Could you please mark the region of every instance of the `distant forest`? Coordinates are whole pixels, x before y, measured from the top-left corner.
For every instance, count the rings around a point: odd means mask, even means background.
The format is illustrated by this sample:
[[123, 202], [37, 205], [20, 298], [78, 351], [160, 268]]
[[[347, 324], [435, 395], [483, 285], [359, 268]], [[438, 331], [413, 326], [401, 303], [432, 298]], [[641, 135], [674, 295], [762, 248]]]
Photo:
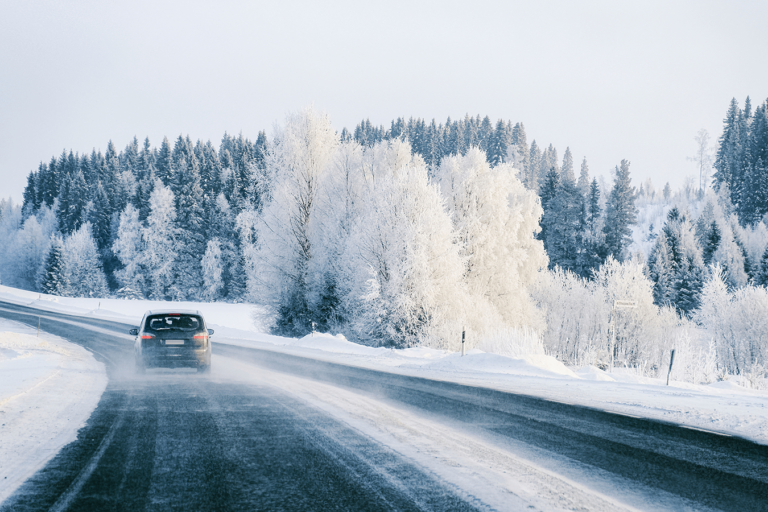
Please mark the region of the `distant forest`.
[[[240, 301], [247, 298], [244, 247], [253, 236], [245, 226], [243, 212], [259, 215], [270, 194], [275, 171], [267, 168], [266, 158], [271, 146], [264, 131], [254, 141], [225, 133], [218, 148], [211, 143], [179, 136], [172, 144], [166, 137], [158, 149], [135, 138], [120, 152], [110, 140], [106, 152], [79, 153], [65, 150], [29, 173], [18, 231], [32, 218], [39, 226], [43, 256], [37, 254], [7, 267], [3, 282], [24, 288], [73, 295], [91, 295]], [[523, 123], [468, 116], [442, 123], [416, 118], [393, 120], [387, 129], [364, 120], [351, 131], [344, 128], [338, 136], [341, 143], [355, 142], [366, 149], [393, 140], [408, 141], [411, 153], [421, 157], [431, 180], [447, 157], [466, 155], [470, 148], [480, 149], [490, 166], [513, 165], [522, 184], [538, 195], [542, 211], [537, 238], [542, 241], [550, 268], [566, 269], [588, 280], [610, 255], [620, 260], [627, 258], [637, 214], [636, 201], [657, 192], [632, 186], [627, 160], [616, 166], [611, 190], [601, 190], [599, 181], [591, 177], [586, 157], [577, 168], [569, 147], [560, 159], [556, 148], [529, 141]], [[768, 213], [768, 136], [766, 103], [752, 111], [749, 98], [742, 110], [734, 98], [727, 113], [714, 164], [713, 188], [730, 201], [718, 222], [711, 206], [696, 220], [687, 211], [675, 209], [669, 215], [652, 250], [647, 265], [657, 304], [671, 304], [687, 314], [696, 309], [709, 264], [719, 261], [735, 274], [734, 261], [744, 259], [743, 274], [731, 279], [732, 283], [765, 282], [763, 262], [751, 259], [740, 236], [732, 236], [740, 256], [713, 256], [731, 243], [722, 232], [732, 210], [741, 226], [756, 224]], [[122, 251], [121, 225], [129, 205], [136, 211], [135, 231], [152, 229], [152, 194], [160, 183], [172, 192], [173, 229], [166, 235], [173, 239], [173, 248], [158, 244], [157, 251], [172, 251], [174, 269], [160, 289], [146, 280], [126, 281], [126, 268], [136, 256]], [[77, 249], [79, 254], [93, 254], [86, 273], [98, 275], [85, 286], [72, 283], [52, 285], [45, 269], [54, 252], [66, 253], [65, 244], [93, 244], [94, 250]], [[667, 185], [663, 193], [666, 200], [672, 194]], [[144, 253], [154, 246], [145, 244]]]

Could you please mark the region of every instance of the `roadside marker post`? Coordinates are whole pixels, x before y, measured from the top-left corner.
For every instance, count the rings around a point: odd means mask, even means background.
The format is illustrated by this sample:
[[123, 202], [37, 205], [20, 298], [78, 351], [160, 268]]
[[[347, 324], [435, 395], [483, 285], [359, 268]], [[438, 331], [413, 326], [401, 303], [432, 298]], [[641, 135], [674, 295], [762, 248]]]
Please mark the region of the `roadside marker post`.
[[670, 364], [669, 367], [668, 372], [666, 385], [668, 386], [669, 384], [669, 380], [674, 360], [675, 354], [675, 349], [672, 349], [671, 352]]
[[462, 353], [462, 358], [465, 354], [465, 331], [463, 328], [462, 333], [462, 339], [461, 343]]
[[611, 336], [610, 357], [611, 361], [610, 368], [612, 374], [614, 367], [614, 354], [616, 338], [616, 319], [617, 321], [616, 310], [618, 309], [633, 308], [637, 307], [637, 302], [630, 300], [614, 300], [614, 304], [611, 315], [612, 316], [611, 325], [612, 334]]

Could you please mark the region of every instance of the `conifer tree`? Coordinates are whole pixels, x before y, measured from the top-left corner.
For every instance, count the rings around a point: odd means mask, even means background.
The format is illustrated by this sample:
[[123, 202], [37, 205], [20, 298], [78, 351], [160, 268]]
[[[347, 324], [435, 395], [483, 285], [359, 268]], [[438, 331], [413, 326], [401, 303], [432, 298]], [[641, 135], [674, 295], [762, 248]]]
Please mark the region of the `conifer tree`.
[[69, 295], [75, 297], [105, 297], [108, 291], [107, 282], [95, 242], [92, 236], [90, 223], [86, 222], [65, 241], [66, 266], [69, 283]]
[[713, 220], [711, 223], [704, 239], [703, 252], [702, 256], [705, 265], [709, 266], [712, 261], [713, 256], [720, 244], [721, 238], [721, 233], [716, 221]]
[[631, 243], [631, 225], [636, 223], [637, 215], [634, 190], [631, 184], [629, 169], [630, 163], [626, 160], [622, 160], [620, 166], [616, 166], [616, 174], [613, 187], [606, 205], [606, 215], [604, 228], [606, 247], [609, 254], [613, 254], [617, 260], [622, 261], [626, 247]]
[[523, 123], [516, 123], [511, 132], [511, 144], [515, 149], [520, 161], [515, 163], [522, 172], [520, 177], [524, 184], [530, 171], [530, 162], [531, 150], [528, 146], [526, 132]]
[[653, 289], [654, 303], [660, 306], [669, 305], [673, 303], [676, 297], [674, 286], [675, 284], [675, 272], [666, 235], [663, 230], [657, 238], [649, 258], [649, 270], [651, 279], [654, 284]]
[[584, 273], [584, 269], [578, 268], [582, 248], [584, 221], [584, 199], [573, 180], [565, 177], [557, 188], [554, 197], [547, 202], [542, 221], [542, 231], [545, 232], [544, 245], [550, 260], [550, 268], [557, 266], [565, 269], [574, 271], [580, 275]]
[[569, 147], [567, 147], [565, 153], [564, 153], [562, 170], [561, 171], [564, 181], [570, 181], [575, 183], [575, 174], [573, 161], [573, 157]]
[[156, 177], [167, 187], [171, 182], [173, 171], [173, 154], [168, 138], [164, 137], [159, 151], [157, 157], [156, 163], [155, 165], [157, 170]]
[[539, 184], [540, 180], [539, 175], [541, 164], [541, 157], [542, 159], [541, 151], [535, 140], [533, 140], [530, 148], [528, 166], [525, 182], [524, 180], [524, 185], [531, 190], [538, 191], [539, 189]]
[[111, 241], [111, 220], [110, 201], [100, 181], [96, 185], [91, 201], [87, 219], [92, 225], [93, 235], [100, 253], [109, 248]]
[[763, 254], [759, 264], [759, 269], [754, 278], [754, 285], [768, 287], [768, 245]]
[[586, 157], [584, 157], [581, 165], [579, 177], [577, 184], [578, 187], [584, 196], [587, 197], [590, 193], [590, 186], [589, 169]]
[[37, 208], [35, 204], [37, 196], [37, 175], [31, 170], [27, 177], [27, 184], [24, 190], [23, 195], [22, 218], [25, 219], [32, 215]]
[[41, 292], [52, 295], [63, 296], [67, 296], [69, 285], [66, 268], [63, 243], [60, 237], [53, 236], [51, 242], [51, 246], [44, 264], [44, 271], [41, 283]]
[[501, 119], [497, 122], [495, 130], [491, 133], [488, 148], [487, 160], [493, 166], [501, 164], [507, 156], [509, 143], [504, 122]]
[[[193, 155], [182, 155], [177, 163], [177, 170], [174, 182], [175, 188], [178, 192], [175, 197], [177, 215], [176, 219], [177, 225], [176, 251], [177, 257], [176, 274], [174, 278], [178, 300], [191, 299], [197, 298], [202, 286], [202, 277], [200, 267], [200, 262], [204, 254], [206, 245], [204, 237], [204, 210], [203, 205], [204, 199], [197, 166], [197, 162]], [[191, 162], [187, 164], [186, 156], [190, 157]]]

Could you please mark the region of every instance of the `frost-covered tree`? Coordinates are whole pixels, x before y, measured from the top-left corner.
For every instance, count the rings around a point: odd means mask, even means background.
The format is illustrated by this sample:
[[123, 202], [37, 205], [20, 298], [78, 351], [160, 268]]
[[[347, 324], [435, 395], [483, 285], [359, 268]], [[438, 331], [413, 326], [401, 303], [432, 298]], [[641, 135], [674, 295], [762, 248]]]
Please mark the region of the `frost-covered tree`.
[[112, 246], [112, 250], [124, 267], [115, 272], [115, 276], [121, 288], [117, 294], [134, 298], [143, 298], [146, 291], [145, 269], [142, 264], [145, 257], [144, 250], [144, 243], [142, 239], [142, 227], [139, 217], [139, 212], [132, 204], [128, 204], [125, 209], [120, 215], [117, 237]]
[[265, 206], [258, 229], [258, 249], [256, 253], [258, 272], [254, 277], [259, 297], [278, 312], [280, 329], [295, 334], [307, 333], [311, 327], [309, 297], [311, 277], [308, 272], [313, 255], [312, 243], [318, 187], [331, 162], [338, 140], [338, 135], [332, 127], [328, 116], [311, 108], [289, 115], [284, 126], [276, 130], [272, 147], [266, 157], [267, 174], [272, 178], [271, 198]]
[[[535, 194], [524, 187], [510, 166], [504, 164], [492, 169], [479, 149], [470, 149], [464, 157], [447, 157], [442, 163], [439, 172], [440, 185], [452, 218], [460, 256], [464, 259], [464, 281], [473, 300], [486, 301], [504, 323], [503, 327], [527, 327], [537, 323], [537, 314], [528, 293], [537, 272], [547, 266], [547, 258], [542, 243], [534, 238], [542, 211]], [[475, 326], [477, 332], [492, 326]]]
[[208, 241], [206, 251], [201, 261], [202, 273], [204, 283], [203, 288], [203, 298], [208, 301], [214, 301], [218, 299], [223, 288], [222, 277], [222, 255], [219, 241], [215, 239]]
[[43, 293], [60, 296], [67, 296], [69, 287], [68, 275], [65, 262], [64, 245], [60, 237], [54, 236], [51, 241], [51, 246], [45, 261], [40, 289]]
[[444, 348], [458, 346], [467, 297], [462, 280], [464, 266], [454, 246], [451, 221], [443, 207], [443, 200], [437, 188], [429, 183], [424, 165], [389, 169], [387, 173], [376, 177], [364, 198], [365, 210], [355, 226], [349, 242], [351, 246], [346, 263], [351, 280], [345, 306], [352, 312], [352, 327], [360, 338], [399, 347], [421, 344]]
[[148, 296], [153, 299], [166, 300], [177, 295], [172, 288], [174, 283], [174, 267], [176, 259], [176, 229], [175, 224], [176, 214], [173, 193], [161, 181], [157, 180], [150, 198], [150, 214], [147, 220], [147, 226], [141, 230], [144, 249], [140, 262], [146, 270]]
[[613, 254], [619, 260], [623, 259], [625, 250], [631, 242], [631, 232], [630, 225], [635, 224], [637, 219], [637, 210], [635, 206], [635, 196], [634, 189], [631, 185], [631, 180], [629, 170], [630, 163], [626, 160], [622, 160], [620, 166], [616, 167], [614, 183], [606, 205], [604, 230], [606, 247], [609, 254]]
[[733, 292], [729, 292], [722, 270], [719, 265], [715, 265], [703, 289], [700, 308], [695, 312], [695, 319], [716, 340], [719, 365], [727, 373], [749, 377], [763, 377], [768, 366], [768, 290], [763, 287], [747, 286]]
[[578, 180], [577, 185], [583, 196], [588, 197], [590, 192], [590, 184], [589, 169], [586, 157], [584, 157], [580, 169], [579, 179]]
[[106, 278], [104, 274], [95, 241], [92, 235], [90, 223], [86, 222], [66, 239], [64, 246], [65, 250], [65, 266], [69, 283], [69, 295], [73, 297], [103, 297], [107, 296], [108, 291]]
[[696, 145], [696, 152], [694, 156], [687, 158], [696, 164], [699, 176], [699, 191], [702, 192], [706, 189], [711, 169], [714, 162], [714, 155], [710, 143], [710, 135], [706, 129], [701, 129], [694, 138]]
[[175, 173], [172, 190], [176, 191], [174, 196], [176, 207], [176, 228], [175, 245], [176, 260], [174, 280], [174, 291], [176, 300], [193, 299], [199, 295], [203, 282], [200, 267], [200, 262], [206, 250], [206, 243], [204, 237], [204, 196], [200, 181], [199, 168], [195, 155], [191, 148], [191, 143], [188, 139], [181, 142], [185, 149], [180, 150], [181, 154], [176, 164]]
[[564, 178], [558, 187], [554, 196], [547, 204], [542, 221], [542, 228], [545, 232], [544, 245], [550, 260], [550, 267], [559, 266], [576, 272], [581, 275], [585, 275], [587, 270], [580, 268], [580, 264], [583, 260], [582, 254], [583, 250], [584, 230], [586, 224], [584, 198], [573, 180]]
[[564, 181], [569, 181], [575, 184], [576, 180], [575, 174], [574, 167], [573, 157], [569, 147], [567, 147], [563, 159], [563, 163], [561, 171], [562, 179]]
[[670, 253], [670, 249], [666, 235], [663, 230], [657, 238], [650, 256], [649, 267], [650, 276], [654, 284], [653, 290], [654, 302], [658, 305], [662, 306], [672, 304], [675, 299], [675, 270]]

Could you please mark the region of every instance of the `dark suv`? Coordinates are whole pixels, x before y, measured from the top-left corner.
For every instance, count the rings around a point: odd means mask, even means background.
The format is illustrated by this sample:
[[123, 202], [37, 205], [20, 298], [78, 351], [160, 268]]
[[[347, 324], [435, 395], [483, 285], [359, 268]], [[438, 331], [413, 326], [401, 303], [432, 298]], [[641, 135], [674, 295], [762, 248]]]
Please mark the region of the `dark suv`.
[[131, 329], [129, 333], [136, 336], [134, 347], [137, 372], [143, 372], [150, 367], [196, 367], [199, 372], [209, 372], [211, 363], [211, 347], [209, 338], [213, 333], [213, 329], [207, 329], [202, 314], [198, 311], [170, 310], [146, 311], [138, 329]]

